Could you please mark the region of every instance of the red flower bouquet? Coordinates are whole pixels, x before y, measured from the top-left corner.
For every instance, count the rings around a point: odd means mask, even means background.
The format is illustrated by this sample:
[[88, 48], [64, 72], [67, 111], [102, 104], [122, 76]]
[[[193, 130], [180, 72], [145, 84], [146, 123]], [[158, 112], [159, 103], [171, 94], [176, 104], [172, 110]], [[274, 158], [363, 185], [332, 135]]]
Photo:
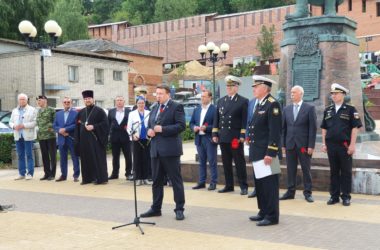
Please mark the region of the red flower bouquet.
[[234, 138], [231, 142], [231, 148], [234, 149], [238, 149], [239, 147], [239, 140], [236, 138]]

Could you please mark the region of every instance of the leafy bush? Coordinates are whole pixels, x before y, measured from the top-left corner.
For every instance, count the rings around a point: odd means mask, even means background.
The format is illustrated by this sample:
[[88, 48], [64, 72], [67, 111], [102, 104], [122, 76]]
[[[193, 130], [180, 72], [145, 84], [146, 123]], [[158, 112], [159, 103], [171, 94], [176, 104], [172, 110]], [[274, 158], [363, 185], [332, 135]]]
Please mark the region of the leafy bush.
[[12, 157], [11, 153], [12, 149], [12, 144], [14, 144], [14, 141], [13, 134], [0, 134], [0, 162], [6, 163], [10, 163], [12, 161]]
[[185, 141], [194, 140], [195, 136], [194, 132], [190, 129], [189, 124], [186, 124], [186, 128], [185, 131], [182, 132], [181, 137], [182, 135], [182, 140]]

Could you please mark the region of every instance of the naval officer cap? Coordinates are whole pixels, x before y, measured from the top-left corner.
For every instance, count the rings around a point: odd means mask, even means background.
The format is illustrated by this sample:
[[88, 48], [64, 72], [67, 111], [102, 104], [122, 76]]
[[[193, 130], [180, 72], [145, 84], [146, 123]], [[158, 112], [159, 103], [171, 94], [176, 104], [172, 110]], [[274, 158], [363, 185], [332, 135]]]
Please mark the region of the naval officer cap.
[[252, 78], [254, 82], [253, 81], [252, 87], [262, 84], [264, 84], [270, 87], [272, 87], [272, 84], [276, 84], [276, 82], [268, 78], [258, 75], [253, 75]]
[[331, 89], [330, 93], [339, 93], [348, 94], [349, 92], [349, 90], [341, 85], [337, 83], [333, 83], [331, 86]]
[[230, 75], [229, 75], [225, 77], [225, 81], [228, 87], [229, 86], [238, 86], [242, 84], [242, 82], [238, 77]]

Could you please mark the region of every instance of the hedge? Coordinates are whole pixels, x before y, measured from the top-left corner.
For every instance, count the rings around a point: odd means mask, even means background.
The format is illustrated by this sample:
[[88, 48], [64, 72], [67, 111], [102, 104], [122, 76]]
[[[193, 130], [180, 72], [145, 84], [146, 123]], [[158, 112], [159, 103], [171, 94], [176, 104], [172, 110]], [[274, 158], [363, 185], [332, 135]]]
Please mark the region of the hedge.
[[185, 141], [194, 140], [195, 136], [194, 132], [190, 129], [189, 124], [186, 124], [186, 128], [185, 131], [183, 131], [181, 135], [182, 135], [182, 140]]
[[12, 159], [11, 150], [12, 152], [12, 144], [14, 144], [14, 141], [13, 134], [0, 134], [0, 162], [7, 163], [11, 163]]

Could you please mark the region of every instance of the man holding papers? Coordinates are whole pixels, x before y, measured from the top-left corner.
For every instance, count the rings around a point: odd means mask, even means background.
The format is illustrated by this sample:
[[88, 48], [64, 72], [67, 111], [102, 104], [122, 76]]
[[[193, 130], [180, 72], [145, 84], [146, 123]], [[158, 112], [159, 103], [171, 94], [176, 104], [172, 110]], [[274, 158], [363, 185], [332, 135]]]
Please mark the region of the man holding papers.
[[248, 124], [249, 148], [249, 160], [253, 163], [258, 205], [259, 211], [258, 215], [248, 218], [252, 221], [257, 221], [257, 226], [266, 226], [278, 224], [279, 220], [279, 178], [280, 168], [278, 156], [281, 156], [280, 150], [281, 130], [282, 117], [280, 104], [270, 93], [272, 85], [274, 81], [265, 77], [254, 75], [253, 78], [254, 82], [252, 86], [254, 96], [258, 101], [252, 121]]

